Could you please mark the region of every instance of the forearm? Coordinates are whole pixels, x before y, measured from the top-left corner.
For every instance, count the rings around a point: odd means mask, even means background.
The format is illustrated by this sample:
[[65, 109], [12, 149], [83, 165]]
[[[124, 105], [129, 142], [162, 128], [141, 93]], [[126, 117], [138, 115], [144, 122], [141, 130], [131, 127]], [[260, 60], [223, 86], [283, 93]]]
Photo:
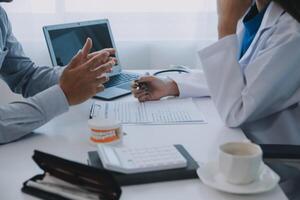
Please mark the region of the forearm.
[[218, 9], [218, 31], [219, 39], [221, 39], [225, 37], [236, 33], [237, 26], [238, 22], [249, 8], [252, 4], [252, 0], [242, 0], [244, 1], [236, 0], [229, 0], [231, 1], [223, 0], [219, 0], [217, 1]]
[[221, 20], [223, 21], [219, 21], [218, 26], [218, 38], [221, 39], [227, 36], [231, 35], [236, 34], [237, 26], [237, 21]]
[[170, 78], [165, 78], [164, 80], [166, 84], [166, 95], [164, 96], [179, 96], [179, 91], [177, 83], [172, 79]]
[[[22, 94], [25, 97], [31, 97], [59, 83], [59, 80], [61, 75], [64, 68], [58, 67], [53, 67], [55, 68], [44, 66], [40, 66], [42, 67], [36, 67], [30, 75], [26, 76], [27, 75], [23, 75], [19, 82], [12, 89], [14, 92]], [[31, 77], [26, 80], [24, 80], [28, 77]]]
[[67, 111], [69, 107], [68, 103], [64, 94], [59, 86], [56, 85], [38, 94], [33, 97], [29, 98], [25, 101], [19, 102], [15, 102], [5, 106], [0, 107], [0, 144], [7, 143], [18, 139], [30, 133], [37, 128], [41, 126], [50, 120], [54, 117]]
[[18, 91], [23, 94], [24, 97], [28, 97], [33, 96], [59, 83], [59, 80], [62, 73], [64, 69], [64, 67], [56, 67], [40, 66], [42, 67], [37, 67], [35, 71], [30, 77], [30, 78], [25, 85], [18, 87], [21, 91]]

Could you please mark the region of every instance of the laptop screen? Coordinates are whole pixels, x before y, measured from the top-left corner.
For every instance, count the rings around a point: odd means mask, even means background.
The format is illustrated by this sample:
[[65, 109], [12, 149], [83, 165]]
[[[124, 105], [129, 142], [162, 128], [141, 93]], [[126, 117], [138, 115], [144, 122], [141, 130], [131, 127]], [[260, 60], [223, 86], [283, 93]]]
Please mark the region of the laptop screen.
[[51, 41], [47, 41], [49, 49], [52, 59], [54, 65], [64, 66], [68, 64], [74, 55], [82, 48], [86, 40], [89, 36], [93, 42], [93, 46], [91, 52], [97, 51], [101, 50], [105, 48], [114, 48], [108, 25], [105, 21], [104, 23], [92, 24], [88, 24], [84, 25], [85, 24], [76, 25], [75, 23], [73, 27], [68, 26], [64, 27], [61, 25], [56, 28], [53, 26], [48, 29], [45, 26], [49, 38], [45, 38]]

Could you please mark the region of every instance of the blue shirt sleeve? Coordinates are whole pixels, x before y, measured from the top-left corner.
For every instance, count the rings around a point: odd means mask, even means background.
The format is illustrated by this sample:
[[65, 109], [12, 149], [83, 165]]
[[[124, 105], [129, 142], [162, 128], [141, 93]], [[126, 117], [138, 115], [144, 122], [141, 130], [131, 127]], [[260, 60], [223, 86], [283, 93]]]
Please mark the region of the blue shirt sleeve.
[[22, 47], [12, 32], [12, 28], [5, 11], [0, 6], [0, 13], [1, 17], [0, 22], [2, 38], [1, 44], [2, 52], [2, 65], [0, 70], [1, 78], [9, 85], [10, 89], [16, 93], [20, 93], [25, 97], [29, 97], [34, 95], [58, 83], [59, 77], [62, 72], [63, 68], [59, 67], [37, 66], [25, 55]]
[[18, 139], [30, 133], [50, 120], [54, 117], [68, 110], [69, 106], [68, 102], [62, 90], [58, 84], [59, 78], [63, 68], [39, 67], [34, 64], [24, 53], [21, 45], [13, 35], [11, 26], [4, 10], [0, 6], [0, 77], [8, 84], [12, 91], [23, 94], [24, 97], [29, 97], [23, 101], [13, 102], [7, 105], [0, 106], [0, 144], [7, 143]]

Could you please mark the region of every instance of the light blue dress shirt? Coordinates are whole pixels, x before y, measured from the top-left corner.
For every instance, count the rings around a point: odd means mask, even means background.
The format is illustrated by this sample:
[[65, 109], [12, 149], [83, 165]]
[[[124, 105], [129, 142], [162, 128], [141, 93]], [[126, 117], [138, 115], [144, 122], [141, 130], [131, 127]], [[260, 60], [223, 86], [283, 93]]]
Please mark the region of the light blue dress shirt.
[[11, 25], [4, 9], [0, 6], [0, 78], [4, 80], [13, 92], [22, 94], [27, 100], [17, 102], [13, 102], [7, 105], [0, 107], [0, 144], [7, 143], [18, 139], [30, 133], [35, 129], [43, 125], [54, 117], [67, 111], [69, 107], [67, 100], [61, 88], [59, 87], [58, 82], [63, 69], [58, 67], [36, 66], [29, 58], [25, 56], [21, 45], [13, 35]]

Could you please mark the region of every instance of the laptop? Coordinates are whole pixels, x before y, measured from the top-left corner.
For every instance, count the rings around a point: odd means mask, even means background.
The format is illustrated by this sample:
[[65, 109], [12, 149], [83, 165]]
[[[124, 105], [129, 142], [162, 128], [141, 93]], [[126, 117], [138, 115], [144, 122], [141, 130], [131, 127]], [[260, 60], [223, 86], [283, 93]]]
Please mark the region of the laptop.
[[[91, 51], [93, 52], [101, 50], [105, 48], [116, 48], [109, 22], [106, 18], [102, 20], [97, 20], [80, 22], [47, 26], [43, 27], [43, 31], [53, 66], [64, 66], [68, 64], [72, 58], [83, 46], [87, 38], [90, 37], [93, 41], [93, 46]], [[110, 80], [106, 83], [104, 85], [106, 89], [102, 92], [96, 94], [95, 98], [99, 98], [105, 100], [111, 100], [131, 93], [130, 89], [132, 81], [137, 79], [139, 76], [138, 74], [126, 72], [122, 71], [121, 64], [117, 53], [116, 52], [117, 64], [113, 68], [112, 72], [108, 74]]]

